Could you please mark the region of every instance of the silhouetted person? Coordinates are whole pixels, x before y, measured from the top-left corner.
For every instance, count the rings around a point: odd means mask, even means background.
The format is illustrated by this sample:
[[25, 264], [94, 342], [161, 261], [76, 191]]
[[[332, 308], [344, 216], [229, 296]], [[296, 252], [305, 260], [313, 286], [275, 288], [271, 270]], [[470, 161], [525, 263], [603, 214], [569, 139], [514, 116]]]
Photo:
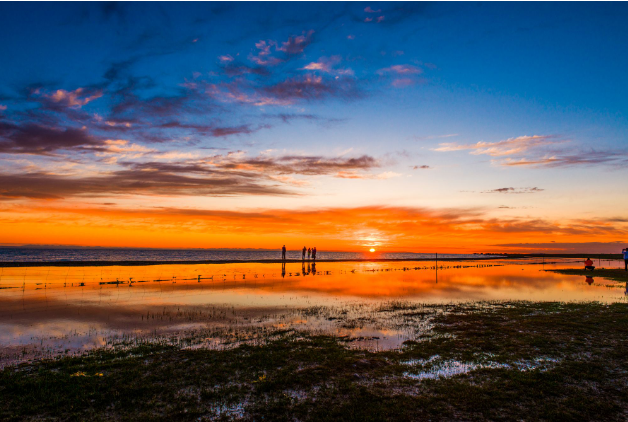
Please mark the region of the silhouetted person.
[[307, 252], [308, 258], [308, 260], [310, 260], [311, 254], [311, 248], [308, 248]]
[[623, 248], [622, 252], [625, 264], [625, 271], [628, 271], [628, 248], [624, 249]]
[[282, 261], [285, 261], [286, 259], [286, 249], [285, 245], [283, 245], [282, 250]]
[[596, 268], [593, 265], [593, 261], [589, 258], [587, 258], [587, 259], [584, 264], [585, 264], [585, 270], [593, 270]]
[[316, 253], [317, 251], [315, 246], [312, 250], [312, 258], [315, 262], [316, 257]]
[[306, 260], [305, 259], [306, 251], [306, 247], [304, 246], [302, 250], [302, 261]]

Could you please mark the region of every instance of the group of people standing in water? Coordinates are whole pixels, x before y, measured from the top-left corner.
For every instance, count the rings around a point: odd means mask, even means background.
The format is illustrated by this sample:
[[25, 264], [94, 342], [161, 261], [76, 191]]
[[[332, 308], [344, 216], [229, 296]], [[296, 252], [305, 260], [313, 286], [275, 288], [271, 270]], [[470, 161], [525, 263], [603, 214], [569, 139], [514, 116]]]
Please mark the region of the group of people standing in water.
[[306, 260], [305, 259], [306, 253], [307, 251], [307, 259], [310, 260], [310, 258], [315, 261], [316, 259], [316, 254], [317, 252], [316, 247], [306, 249], [305, 245], [302, 250], [302, 261]]
[[[316, 247], [311, 248], [307, 248], [304, 246], [302, 250], [302, 261], [305, 261], [306, 257], [306, 252], [308, 261], [311, 259], [311, 260], [315, 261], [316, 259], [317, 250]], [[283, 245], [282, 250], [282, 261], [286, 261], [286, 247], [287, 246]]]

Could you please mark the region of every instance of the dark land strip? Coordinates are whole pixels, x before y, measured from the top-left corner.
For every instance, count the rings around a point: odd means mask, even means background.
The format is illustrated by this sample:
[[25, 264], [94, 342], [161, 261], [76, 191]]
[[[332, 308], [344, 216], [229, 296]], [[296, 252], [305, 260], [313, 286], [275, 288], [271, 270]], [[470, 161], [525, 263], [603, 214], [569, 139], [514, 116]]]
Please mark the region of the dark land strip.
[[124, 350], [96, 350], [79, 357], [69, 357], [6, 368], [0, 374], [0, 419], [9, 421], [28, 420], [288, 420], [318, 421], [427, 420], [625, 421], [628, 416], [628, 304], [533, 302], [486, 302], [418, 307], [393, 301], [377, 311], [402, 318], [413, 325], [428, 317], [435, 327], [396, 351], [372, 352], [347, 348], [342, 339], [330, 336], [317, 336], [291, 330], [274, 332], [262, 346], [242, 345], [229, 350], [190, 350], [180, 346], [149, 344]]

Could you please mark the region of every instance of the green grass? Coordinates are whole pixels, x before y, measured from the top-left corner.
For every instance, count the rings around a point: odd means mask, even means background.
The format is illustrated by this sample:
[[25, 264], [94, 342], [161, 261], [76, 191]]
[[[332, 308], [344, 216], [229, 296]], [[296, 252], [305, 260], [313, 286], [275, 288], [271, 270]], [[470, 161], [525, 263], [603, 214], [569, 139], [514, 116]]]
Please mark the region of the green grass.
[[[54, 419], [65, 420], [189, 420], [230, 419], [259, 420], [555, 420], [625, 420], [628, 416], [628, 346], [628, 306], [624, 304], [605, 305], [596, 303], [579, 304], [513, 302], [447, 305], [447, 312], [428, 314], [397, 303], [387, 311], [414, 318], [432, 318], [436, 328], [429, 335], [406, 343], [401, 350], [375, 353], [348, 349], [337, 338], [287, 331], [273, 337], [263, 346], [243, 345], [231, 350], [182, 350], [174, 346], [148, 345], [124, 351], [95, 351], [81, 357], [65, 358], [5, 369], [0, 374], [0, 420]], [[511, 366], [495, 369], [480, 369], [448, 378], [417, 380], [403, 375], [431, 370], [449, 360], [479, 364], [490, 362]], [[543, 365], [526, 372], [515, 368], [545, 358]], [[407, 361], [422, 362], [413, 367]]]

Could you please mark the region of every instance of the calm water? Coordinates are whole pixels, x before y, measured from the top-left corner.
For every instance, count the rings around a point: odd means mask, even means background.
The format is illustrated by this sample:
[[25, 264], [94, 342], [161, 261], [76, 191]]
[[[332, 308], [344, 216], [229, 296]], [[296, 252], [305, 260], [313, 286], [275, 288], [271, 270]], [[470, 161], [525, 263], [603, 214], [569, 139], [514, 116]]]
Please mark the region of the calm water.
[[[335, 262], [312, 264], [271, 264], [249, 263], [233, 264], [71, 267], [0, 268], [0, 366], [25, 360], [78, 352], [92, 348], [148, 339], [172, 341], [193, 336], [202, 339], [194, 347], [217, 347], [276, 328], [293, 328], [345, 336], [357, 347], [378, 348], [398, 347], [405, 339], [413, 338], [429, 328], [429, 321], [411, 326], [390, 318], [378, 309], [395, 302], [428, 304], [473, 301], [531, 300], [536, 301], [626, 301], [627, 285], [594, 277], [569, 276], [543, 271], [547, 269], [581, 267], [581, 260], [557, 259], [545, 264], [538, 260], [493, 260], [446, 262], [436, 271], [433, 262]], [[608, 268], [623, 266], [623, 261], [596, 261], [596, 265]]]
[[[118, 248], [106, 249], [42, 249], [20, 248], [0, 248], [0, 262], [44, 262], [67, 261], [232, 261], [236, 260], [241, 261], [275, 260], [281, 258], [280, 247], [276, 250], [222, 250], [190, 249], [186, 250], [144, 249], [122, 249]], [[331, 252], [320, 250], [316, 252], [318, 260], [349, 260], [378, 258], [385, 259], [432, 259], [435, 254], [419, 253], [385, 253]], [[440, 258], [478, 258], [478, 255], [452, 254], [442, 254]], [[288, 250], [287, 259], [301, 259], [301, 251], [294, 251]]]

